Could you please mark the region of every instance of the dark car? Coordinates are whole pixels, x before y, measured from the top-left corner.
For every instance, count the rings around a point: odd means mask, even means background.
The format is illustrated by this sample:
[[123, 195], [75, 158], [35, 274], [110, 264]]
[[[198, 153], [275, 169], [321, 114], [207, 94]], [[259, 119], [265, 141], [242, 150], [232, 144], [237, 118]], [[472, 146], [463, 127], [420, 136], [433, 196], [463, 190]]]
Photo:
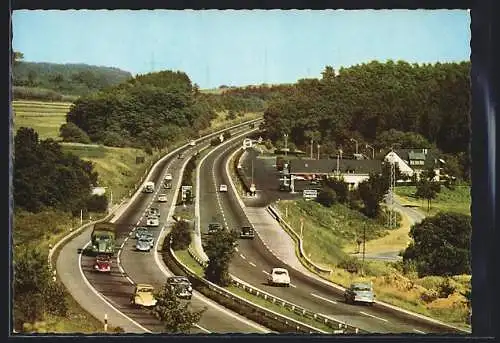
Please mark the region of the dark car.
[[94, 269], [99, 272], [110, 272], [111, 270], [111, 260], [109, 256], [105, 255], [98, 255], [96, 258], [94, 265]]
[[175, 276], [171, 277], [167, 277], [167, 284], [170, 285], [171, 289], [175, 294], [177, 297], [187, 299], [191, 299], [192, 295], [192, 291], [193, 291], [191, 283], [187, 277], [183, 276]]
[[222, 230], [222, 225], [219, 223], [210, 223], [208, 226], [208, 233], [211, 234], [216, 233], [218, 231]]
[[241, 229], [240, 234], [240, 238], [248, 238], [253, 239], [255, 235], [254, 229], [250, 226], [243, 226]]

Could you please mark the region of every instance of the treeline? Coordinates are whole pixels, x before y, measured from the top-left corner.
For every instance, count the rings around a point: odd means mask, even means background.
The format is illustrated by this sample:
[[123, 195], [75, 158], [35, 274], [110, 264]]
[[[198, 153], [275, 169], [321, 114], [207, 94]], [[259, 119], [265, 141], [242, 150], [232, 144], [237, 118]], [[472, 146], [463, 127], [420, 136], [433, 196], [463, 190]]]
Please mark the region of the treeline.
[[80, 210], [91, 211], [105, 211], [107, 207], [107, 201], [98, 196], [91, 196], [91, 188], [97, 184], [98, 174], [94, 170], [91, 162], [82, 160], [75, 155], [64, 153], [58, 143], [51, 139], [39, 140], [38, 135], [33, 129], [21, 127], [17, 132], [14, 139], [15, 149], [15, 158], [13, 179], [14, 193], [14, 202], [16, 210], [21, 209], [34, 213], [49, 209], [55, 209], [79, 215]]
[[47, 63], [27, 62], [23, 61], [24, 55], [19, 52], [14, 52], [12, 57], [13, 59], [12, 75], [13, 95], [14, 99], [29, 99], [59, 101], [62, 100], [68, 100], [68, 96], [79, 96], [89, 94], [123, 82], [133, 77], [130, 73], [117, 68], [94, 66], [83, 64], [65, 64]]
[[334, 154], [341, 146], [345, 155], [354, 153], [355, 145], [350, 141], [353, 137], [363, 149], [366, 142], [377, 150], [390, 148], [390, 146], [405, 148], [438, 147], [442, 152], [455, 155], [465, 169], [468, 162], [466, 156], [468, 150], [469, 136], [470, 83], [469, 78], [470, 62], [412, 65], [403, 61], [382, 63], [373, 61], [367, 64], [358, 65], [348, 68], [341, 68], [337, 73], [332, 67], [326, 67], [320, 79], [304, 79], [297, 82], [290, 91], [281, 93], [270, 101], [266, 110], [264, 127], [270, 140], [283, 146], [283, 133], [290, 134], [287, 141], [303, 149], [307, 147], [312, 138], [315, 143], [320, 143], [322, 154]]

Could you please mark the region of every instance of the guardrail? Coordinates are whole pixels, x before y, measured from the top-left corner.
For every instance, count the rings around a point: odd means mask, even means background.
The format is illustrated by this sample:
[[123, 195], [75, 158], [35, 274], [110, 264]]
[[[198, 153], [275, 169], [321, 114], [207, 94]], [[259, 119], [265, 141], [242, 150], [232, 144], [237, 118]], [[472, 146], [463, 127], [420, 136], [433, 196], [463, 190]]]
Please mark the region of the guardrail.
[[268, 211], [288, 233], [290, 235], [298, 242], [300, 258], [302, 258], [307, 264], [311, 268], [318, 272], [330, 274], [332, 273], [332, 270], [317, 265], [308, 258], [305, 253], [303, 247], [303, 241], [299, 234], [281, 217], [278, 210], [273, 207], [270, 204], [267, 208]]
[[[255, 304], [250, 301], [227, 290], [199, 276], [193, 271], [182, 263], [177, 257], [169, 244], [169, 252], [177, 265], [179, 265], [188, 276], [199, 281], [210, 290], [218, 294], [231, 299], [236, 302], [253, 308], [257, 312], [261, 313], [264, 317], [269, 317], [291, 328], [296, 332], [311, 333], [319, 333], [328, 334], [329, 332], [324, 331], [281, 314], [277, 313], [262, 306]], [[170, 235], [166, 237], [166, 238], [170, 244]], [[344, 333], [344, 331], [340, 332], [338, 329], [335, 333]]]

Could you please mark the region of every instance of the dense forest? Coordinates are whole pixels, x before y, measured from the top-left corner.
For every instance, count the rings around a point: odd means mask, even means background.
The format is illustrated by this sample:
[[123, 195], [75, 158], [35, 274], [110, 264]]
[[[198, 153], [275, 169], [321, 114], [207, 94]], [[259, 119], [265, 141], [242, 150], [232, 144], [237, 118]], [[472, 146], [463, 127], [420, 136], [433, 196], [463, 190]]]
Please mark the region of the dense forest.
[[64, 64], [28, 62], [22, 61], [23, 57], [22, 53], [17, 53], [16, 58], [13, 64], [12, 75], [12, 81], [14, 98], [39, 98], [41, 99], [48, 98], [49, 93], [53, 97], [68, 95], [79, 96], [89, 94], [108, 87], [121, 83], [133, 77], [130, 73], [117, 68], [94, 66], [83, 64]]
[[435, 147], [456, 160], [466, 169], [468, 164], [470, 91], [469, 77], [470, 62], [412, 65], [403, 61], [382, 63], [375, 61], [365, 64], [358, 65], [348, 68], [341, 68], [337, 73], [332, 67], [326, 67], [320, 79], [307, 79], [299, 80], [290, 91], [283, 92], [268, 103], [263, 126], [269, 139], [282, 146], [285, 132], [289, 135], [288, 142], [303, 149], [307, 147], [311, 138], [315, 143], [320, 143], [322, 153], [334, 155], [340, 146], [346, 155], [354, 152], [355, 146], [350, 139], [355, 139], [361, 148], [365, 149], [365, 144], [369, 144], [377, 150], [393, 147], [410, 148]]

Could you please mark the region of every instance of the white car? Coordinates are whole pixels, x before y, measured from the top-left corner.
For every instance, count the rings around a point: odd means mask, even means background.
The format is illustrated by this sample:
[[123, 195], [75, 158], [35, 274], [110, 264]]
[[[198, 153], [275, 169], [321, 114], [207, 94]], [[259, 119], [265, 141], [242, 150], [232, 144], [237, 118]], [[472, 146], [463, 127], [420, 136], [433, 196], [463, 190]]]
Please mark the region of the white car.
[[227, 192], [228, 190], [227, 185], [223, 184], [221, 184], [219, 188], [219, 192]]
[[163, 194], [159, 194], [158, 197], [158, 202], [167, 202], [167, 194], [161, 193]]
[[283, 268], [273, 268], [268, 277], [268, 283], [271, 285], [279, 285], [289, 287], [290, 285], [290, 279], [289, 274], [287, 269]]
[[147, 226], [152, 226], [156, 227], [159, 226], [159, 218], [155, 216], [151, 216], [147, 218]]
[[164, 180], [167, 181], [172, 181], [173, 178], [171, 173], [167, 173], [166, 175], [165, 173]]
[[141, 237], [137, 240], [136, 245], [136, 250], [141, 251], [145, 251], [149, 252], [151, 248], [151, 245], [149, 240], [145, 237]]

